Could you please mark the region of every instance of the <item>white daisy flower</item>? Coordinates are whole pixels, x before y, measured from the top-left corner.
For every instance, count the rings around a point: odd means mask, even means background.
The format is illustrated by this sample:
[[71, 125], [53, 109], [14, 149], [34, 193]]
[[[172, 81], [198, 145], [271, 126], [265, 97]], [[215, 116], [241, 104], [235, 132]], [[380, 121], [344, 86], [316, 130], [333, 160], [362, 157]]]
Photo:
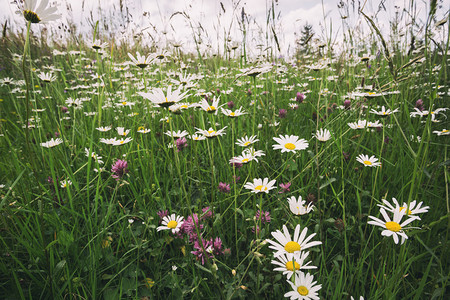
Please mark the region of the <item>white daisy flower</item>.
[[115, 140], [114, 141], [112, 144], [112, 145], [116, 146], [125, 144], [131, 141], [132, 141], [132, 139], [128, 137], [128, 138], [125, 139]]
[[315, 136], [318, 140], [324, 142], [328, 141], [331, 137], [331, 134], [329, 130], [325, 129], [320, 129], [316, 132]]
[[169, 216], [165, 216], [162, 221], [162, 226], [157, 227], [157, 231], [166, 230], [171, 230], [173, 234], [174, 234], [180, 231], [181, 227], [184, 222], [183, 219], [185, 218], [182, 216], [177, 216], [173, 214]]
[[306, 200], [302, 200], [301, 196], [298, 197], [298, 201], [293, 195], [292, 197], [288, 198], [289, 207], [292, 213], [296, 215], [302, 215], [306, 214], [310, 212], [314, 209], [314, 205], [310, 202], [306, 207]]
[[290, 279], [294, 273], [294, 269], [296, 274], [301, 273], [301, 270], [308, 269], [314, 269], [318, 267], [310, 265], [310, 261], [305, 264], [304, 262], [309, 254], [309, 252], [302, 252], [298, 255], [291, 253], [282, 254], [276, 258], [279, 260], [272, 260], [271, 263], [275, 265], [280, 266], [273, 269], [275, 271], [279, 271], [283, 272], [283, 275], [287, 275], [287, 279]]
[[124, 127], [118, 127], [116, 128], [118, 135], [122, 136], [126, 136], [130, 131], [130, 129], [125, 130]]
[[381, 162], [378, 162], [378, 159], [373, 156], [372, 155], [369, 159], [368, 155], [360, 154], [356, 159], [357, 161], [361, 163], [366, 167], [376, 167], [381, 166]]
[[[410, 202], [409, 207], [407, 203], [403, 202], [402, 206], [400, 206], [396, 199], [397, 198], [392, 198], [392, 202], [393, 201], [395, 205], [394, 207], [391, 203], [384, 199], [382, 200], [385, 205], [378, 204], [379, 207], [383, 208], [387, 211], [394, 213], [395, 211], [399, 211], [404, 213], [408, 216], [410, 215], [414, 215], [428, 212], [429, 206], [422, 207], [423, 202], [419, 202], [416, 207], [416, 200]], [[416, 216], [417, 219], [420, 220], [420, 217]]]
[[191, 137], [189, 138], [195, 141], [204, 140], [207, 138], [204, 135], [194, 134], [188, 137]]
[[393, 112], [391, 109], [387, 109], [386, 111], [385, 105], [384, 107], [383, 105], [381, 111], [377, 111], [374, 109], [372, 109], [371, 108], [370, 113], [376, 114], [380, 116], [387, 116], [394, 113], [398, 112], [398, 109], [394, 109]]
[[399, 241], [399, 236], [402, 238], [401, 243], [402, 245], [408, 237], [403, 230], [404, 227], [418, 218], [418, 217], [414, 216], [409, 218], [402, 223], [401, 222], [402, 217], [405, 215], [405, 211], [394, 210], [393, 220], [391, 221], [384, 208], [380, 208], [380, 212], [384, 218], [384, 221], [372, 216], [368, 217], [374, 221], [368, 221], [368, 224], [379, 226], [386, 229], [382, 231], [381, 235], [386, 236], [392, 236], [396, 245]]
[[139, 52], [136, 52], [136, 59], [132, 54], [128, 53], [129, 58], [130, 58], [133, 64], [142, 69], [146, 67], [151, 63], [153, 59], [151, 55], [150, 55], [146, 57], [145, 55], [141, 56]]
[[225, 127], [217, 131], [212, 128], [207, 129], [209, 130], [205, 130], [197, 128], [197, 134], [201, 134], [205, 136], [207, 138], [212, 138], [226, 134], [224, 132], [227, 127], [226, 125]]
[[207, 112], [209, 113], [213, 113], [217, 114], [217, 109], [219, 108], [218, 103], [219, 105], [219, 96], [218, 98], [214, 97], [210, 106], [209, 102], [205, 99], [203, 99], [199, 104], [201, 108], [202, 109]]
[[243, 186], [247, 189], [251, 190], [252, 193], [258, 193], [263, 192], [267, 193], [272, 189], [276, 188], [275, 184], [277, 180], [271, 180], [270, 183], [268, 178], [260, 179], [262, 178], [255, 178], [254, 180], [253, 178], [253, 183], [249, 182], [248, 182]]
[[72, 185], [72, 182], [68, 179], [66, 180], [62, 180], [60, 183], [60, 187], [62, 188], [66, 188], [71, 185]]
[[47, 73], [41, 72], [40, 73], [38, 76], [38, 78], [42, 80], [44, 82], [49, 83], [55, 81], [57, 79], [56, 76], [55, 76], [50, 72]]
[[268, 247], [276, 251], [273, 257], [277, 257], [282, 254], [287, 253], [292, 253], [296, 254], [308, 248], [322, 244], [322, 242], [318, 241], [308, 242], [317, 234], [315, 233], [311, 234], [310, 236], [306, 237], [307, 231], [307, 227], [304, 228], [300, 235], [300, 225], [298, 224], [295, 229], [293, 239], [291, 239], [291, 236], [286, 226], [287, 225], [283, 225], [283, 233], [279, 230], [271, 233], [273, 237], [278, 241], [276, 242], [269, 240], [265, 240], [272, 245]]
[[102, 158], [103, 157], [99, 156], [93, 152], [89, 152], [91, 151], [87, 148], [85, 148], [85, 151], [86, 157], [91, 157], [100, 164], [101, 164], [105, 163], [101, 160]]
[[438, 136], [445, 135], [450, 135], [450, 130], [446, 129], [442, 129], [441, 131], [434, 131], [432, 132], [438, 135]]
[[152, 132], [151, 131], [151, 130], [141, 126], [141, 127], [138, 128], [137, 132], [145, 134], [146, 133]]
[[294, 135], [287, 135], [283, 136], [281, 134], [279, 138], [275, 137], [272, 139], [275, 140], [278, 144], [273, 145], [273, 150], [281, 149], [281, 152], [294, 152], [298, 150], [303, 150], [307, 148], [308, 148], [309, 144], [308, 143], [305, 139], [299, 139], [299, 137]]
[[106, 132], [110, 130], [111, 130], [112, 126], [107, 126], [105, 127], [99, 127], [95, 129], [102, 132]]
[[221, 108], [221, 110], [223, 114], [232, 118], [247, 114], [246, 112], [242, 111], [242, 107], [234, 111], [227, 109]]
[[146, 99], [150, 100], [152, 103], [164, 108], [166, 108], [180, 101], [185, 98], [186, 98], [187, 91], [186, 91], [182, 93], [181, 91], [181, 87], [180, 87], [172, 93], [172, 86], [169, 85], [166, 92], [166, 96], [164, 93], [162, 89], [160, 88], [156, 88], [151, 91], [150, 93], [140, 92], [137, 93]]
[[310, 300], [308, 299], [318, 300], [320, 299], [317, 293], [321, 288], [321, 285], [316, 285], [317, 281], [313, 281], [314, 277], [308, 273], [299, 272], [301, 274], [296, 274], [295, 277], [294, 283], [289, 280], [286, 281], [291, 285], [293, 291], [288, 292], [283, 296], [287, 298], [290, 297], [290, 300]]
[[47, 7], [49, 3], [49, 0], [24, 0], [22, 12], [26, 20], [32, 23], [45, 23], [59, 19], [61, 15], [56, 13], [58, 8], [52, 6]]
[[179, 130], [177, 131], [168, 131], [163, 134], [165, 134], [173, 138], [180, 138], [184, 137], [188, 135], [188, 132], [185, 130], [181, 131]]
[[51, 148], [56, 146], [64, 142], [63, 141], [63, 140], [59, 138], [56, 139], [56, 140], [52, 138], [51, 140], [43, 143], [40, 143], [40, 144], [42, 147]]
[[363, 129], [367, 127], [367, 121], [365, 120], [358, 120], [358, 122], [348, 123], [347, 123], [350, 128], [353, 129]]
[[256, 138], [257, 136], [255, 135], [250, 137], [246, 136], [240, 139], [237, 139], [237, 142], [234, 144], [244, 147], [246, 147], [260, 140]]

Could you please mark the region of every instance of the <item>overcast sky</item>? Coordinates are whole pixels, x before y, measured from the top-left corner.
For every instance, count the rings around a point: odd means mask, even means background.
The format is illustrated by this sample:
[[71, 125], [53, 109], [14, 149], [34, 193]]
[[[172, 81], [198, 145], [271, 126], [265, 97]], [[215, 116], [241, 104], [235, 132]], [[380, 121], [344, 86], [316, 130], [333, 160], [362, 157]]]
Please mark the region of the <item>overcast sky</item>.
[[[202, 36], [204, 45], [210, 44], [215, 48], [222, 47], [224, 37], [229, 30], [231, 40], [242, 42], [242, 34], [239, 28], [237, 20], [241, 18], [242, 7], [250, 22], [248, 36], [255, 44], [265, 40], [265, 35], [267, 31], [271, 32], [271, 28], [266, 26], [267, 13], [272, 5], [272, 0], [244, 0], [240, 1], [222, 0], [93, 0], [61, 0], [56, 1], [63, 16], [62, 21], [67, 23], [67, 19], [72, 20], [79, 26], [80, 30], [86, 33], [92, 33], [89, 20], [91, 11], [95, 22], [100, 16], [98, 8], [101, 7], [101, 14], [109, 20], [116, 20], [109, 24], [109, 31], [114, 31], [114, 39], [120, 39], [123, 32], [128, 40], [131, 32], [143, 32], [146, 37], [150, 36], [162, 44], [166, 40], [176, 40], [182, 42], [185, 47], [193, 47], [192, 31], [186, 18], [181, 13], [170, 18], [175, 12], [184, 12], [189, 16], [193, 26], [197, 28], [200, 24], [203, 29]], [[275, 29], [284, 54], [295, 45], [295, 33], [299, 33], [304, 24], [311, 23], [316, 33], [315, 37], [324, 41], [332, 28], [331, 39], [339, 39], [348, 27], [343, 25], [342, 15], [349, 16], [345, 21], [351, 28], [369, 32], [366, 21], [359, 16], [350, 6], [348, 10], [338, 8], [338, 0], [280, 0], [276, 2], [275, 11], [277, 19]], [[384, 0], [384, 7], [377, 15], [377, 24], [386, 34], [389, 29], [389, 20], [394, 20], [396, 12], [402, 13], [404, 7], [409, 10], [409, 0]], [[15, 13], [16, 5], [8, 3], [12, 0], [0, 0], [0, 19], [3, 23], [7, 18], [18, 26], [24, 26], [23, 18]], [[425, 20], [429, 7], [429, 1], [416, 1], [415, 15], [419, 18]], [[367, 14], [372, 16], [378, 11], [380, 1], [367, 0], [363, 10]], [[121, 22], [120, 11], [120, 1], [123, 5], [123, 17], [127, 8], [132, 18], [132, 23]], [[442, 1], [445, 7], [438, 10], [438, 18], [443, 18], [450, 7], [449, 1]], [[409, 18], [404, 16], [401, 26], [402, 31], [406, 29]], [[54, 22], [51, 26], [56, 26], [62, 22]], [[352, 0], [346, 0], [345, 3], [351, 4]], [[165, 31], [166, 35], [157, 34]], [[124, 24], [121, 28], [118, 23]]]

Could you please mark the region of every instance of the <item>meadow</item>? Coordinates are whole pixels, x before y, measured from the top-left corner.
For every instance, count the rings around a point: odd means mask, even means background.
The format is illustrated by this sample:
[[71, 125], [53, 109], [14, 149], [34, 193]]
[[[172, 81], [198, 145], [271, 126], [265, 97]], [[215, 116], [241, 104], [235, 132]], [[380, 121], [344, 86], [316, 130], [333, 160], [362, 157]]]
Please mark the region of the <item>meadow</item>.
[[243, 45], [224, 40], [231, 48], [223, 53], [202, 50], [186, 51], [178, 44], [161, 47], [136, 43], [131, 47], [108, 40], [97, 26], [90, 39], [62, 45], [47, 43], [35, 36], [32, 29], [56, 18], [51, 9], [21, 8], [28, 27], [17, 33], [3, 29], [0, 80], [0, 295], [2, 299], [430, 299], [447, 299], [450, 295], [449, 227], [450, 223], [449, 178], [449, 37], [450, 22], [436, 24], [432, 1], [425, 32], [444, 31], [444, 39], [439, 43], [426, 34], [420, 43], [392, 42], [377, 29], [376, 21], [361, 12], [360, 16], [371, 27], [370, 43], [353, 40], [338, 52], [331, 49], [329, 39], [322, 43], [306, 40], [310, 48], [287, 58], [276, 53], [276, 35], [272, 36], [273, 53], [250, 57]]

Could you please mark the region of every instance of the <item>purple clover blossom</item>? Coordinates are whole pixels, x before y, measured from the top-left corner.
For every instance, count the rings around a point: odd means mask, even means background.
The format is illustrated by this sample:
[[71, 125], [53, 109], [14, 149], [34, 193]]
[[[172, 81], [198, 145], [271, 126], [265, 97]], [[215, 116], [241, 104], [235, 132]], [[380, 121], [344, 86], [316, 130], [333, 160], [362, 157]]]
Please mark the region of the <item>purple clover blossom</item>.
[[187, 141], [185, 137], [181, 137], [183, 138], [178, 138], [176, 141], [176, 145], [178, 153], [179, 152], [181, 151], [188, 146], [188, 145]]
[[285, 118], [287, 115], [287, 110], [285, 109], [280, 109], [279, 112], [279, 118]]
[[118, 159], [114, 165], [112, 167], [111, 172], [113, 173], [112, 176], [114, 178], [118, 181], [120, 179], [126, 174], [130, 171], [126, 168], [128, 168], [128, 164], [126, 161]]
[[296, 100], [298, 103], [302, 103], [305, 97], [305, 95], [303, 93], [297, 92], [296, 96]]
[[234, 106], [234, 102], [233, 101], [229, 101], [228, 103], [227, 101], [227, 105], [229, 109], [232, 109]]
[[204, 265], [207, 255], [209, 258], [213, 258], [213, 245], [212, 240], [206, 240], [202, 239], [203, 248], [206, 250], [204, 252], [198, 240], [194, 242], [194, 247], [195, 251], [191, 251], [192, 254], [195, 255], [197, 260], [201, 262], [202, 265]]
[[193, 214], [193, 216], [189, 216], [183, 223], [179, 232], [179, 237], [181, 238], [183, 234], [187, 234], [190, 242], [193, 243], [198, 239], [197, 236], [196, 228], [195, 227], [197, 226], [199, 231], [203, 230], [204, 225], [199, 223], [199, 219], [197, 214]]
[[255, 216], [257, 223], [260, 219], [262, 224], [269, 223], [270, 223], [271, 219], [269, 210], [264, 212], [265, 211], [258, 210], [255, 215]]
[[160, 210], [162, 211], [158, 211], [157, 214], [158, 215], [160, 219], [160, 222], [161, 224], [162, 220], [164, 217], [169, 215], [169, 214], [168, 210]]
[[344, 103], [344, 108], [346, 109], [350, 109], [351, 103], [351, 101], [349, 100], [345, 100]]
[[279, 184], [279, 185], [281, 189], [279, 192], [279, 194], [286, 193], [286, 192], [290, 192], [290, 188], [291, 184], [290, 182], [286, 183], [283, 183]]
[[415, 107], [417, 108], [421, 111], [425, 110], [424, 109], [423, 105], [423, 101], [422, 99], [418, 99], [416, 102]]
[[220, 181], [218, 188], [220, 192], [225, 193], [230, 193], [231, 187], [230, 189], [230, 184], [225, 183], [221, 182]]
[[208, 206], [208, 207], [203, 208], [202, 211], [203, 213], [201, 217], [202, 219], [206, 219], [212, 217], [213, 215], [213, 210], [212, 208]]

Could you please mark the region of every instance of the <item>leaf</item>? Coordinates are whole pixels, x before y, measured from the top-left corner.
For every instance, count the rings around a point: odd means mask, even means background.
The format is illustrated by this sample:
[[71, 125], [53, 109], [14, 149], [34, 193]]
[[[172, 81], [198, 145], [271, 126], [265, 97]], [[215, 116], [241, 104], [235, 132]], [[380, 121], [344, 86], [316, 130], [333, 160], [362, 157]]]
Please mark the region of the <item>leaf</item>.
[[332, 183], [336, 181], [336, 178], [332, 177], [333, 178], [329, 178], [328, 181], [320, 186], [319, 189], [320, 190], [326, 187]]

